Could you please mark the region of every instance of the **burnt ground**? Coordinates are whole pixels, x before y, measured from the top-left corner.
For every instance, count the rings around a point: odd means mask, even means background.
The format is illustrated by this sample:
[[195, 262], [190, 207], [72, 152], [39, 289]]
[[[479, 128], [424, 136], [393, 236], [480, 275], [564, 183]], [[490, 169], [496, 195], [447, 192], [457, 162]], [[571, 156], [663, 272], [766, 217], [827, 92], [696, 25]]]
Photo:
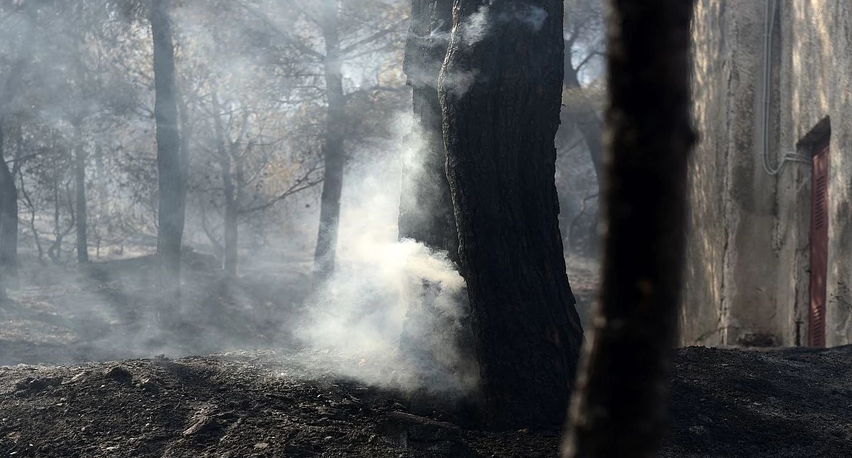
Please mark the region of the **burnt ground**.
[[[298, 270], [270, 279], [261, 272], [227, 284], [202, 255], [185, 268], [185, 314], [194, 324], [167, 338], [146, 330], [150, 321], [150, 259], [106, 263], [69, 280], [67, 272], [29, 271], [22, 289], [13, 293], [15, 303], [0, 310], [0, 457], [309, 457], [313, 456], [414, 457], [556, 457], [561, 431], [482, 432], [476, 428], [476, 421], [461, 408], [450, 412], [415, 403], [403, 388], [406, 378], [380, 357], [300, 349], [281, 325], [298, 314], [299, 291], [307, 282]], [[689, 348], [678, 351], [672, 390], [672, 432], [661, 457], [852, 457], [852, 347], [833, 349], [730, 350]], [[592, 275], [574, 275], [572, 284], [581, 303], [590, 301], [594, 287]], [[443, 405], [454, 405], [454, 400], [438, 394]], [[379, 386], [357, 380], [383, 381]], [[154, 357], [163, 352], [177, 359]], [[214, 353], [210, 356], [173, 356]]]
[[[471, 428], [468, 418], [438, 411], [411, 413], [406, 396], [392, 389], [372, 387], [307, 369], [317, 354], [256, 352], [176, 359], [158, 358], [57, 367], [21, 366], [0, 368], [0, 457], [309, 457], [313, 456], [412, 457], [556, 457], [560, 431], [488, 433]], [[800, 350], [750, 351], [689, 348], [678, 351], [671, 410], [673, 430], [662, 457], [852, 457], [852, 347], [818, 351]], [[356, 365], [364, 361], [326, 354], [340, 363]]]

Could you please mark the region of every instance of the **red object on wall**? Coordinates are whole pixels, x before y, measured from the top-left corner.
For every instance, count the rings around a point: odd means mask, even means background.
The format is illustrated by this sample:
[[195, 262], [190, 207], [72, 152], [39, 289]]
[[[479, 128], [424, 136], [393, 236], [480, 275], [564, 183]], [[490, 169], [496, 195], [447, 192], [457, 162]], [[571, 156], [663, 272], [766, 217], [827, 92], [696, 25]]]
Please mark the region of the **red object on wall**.
[[810, 244], [810, 285], [809, 330], [808, 345], [814, 347], [826, 347], [826, 285], [828, 262], [828, 195], [829, 145], [817, 149], [813, 157]]

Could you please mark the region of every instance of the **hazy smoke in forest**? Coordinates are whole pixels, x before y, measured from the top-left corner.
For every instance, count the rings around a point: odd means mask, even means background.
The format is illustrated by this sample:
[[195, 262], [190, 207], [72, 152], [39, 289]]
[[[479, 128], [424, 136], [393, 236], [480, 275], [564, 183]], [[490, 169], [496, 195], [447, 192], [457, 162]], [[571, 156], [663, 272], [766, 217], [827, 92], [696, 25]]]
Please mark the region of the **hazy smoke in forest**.
[[[53, 332], [58, 350], [44, 359], [54, 361], [144, 357], [162, 353], [172, 356], [270, 346], [288, 353], [292, 334], [311, 351], [337, 354], [311, 360], [310, 364], [373, 383], [419, 388], [398, 348], [409, 307], [422, 301], [422, 281], [441, 285], [437, 296], [427, 300], [459, 327], [467, 312], [456, 300], [465, 283], [446, 256], [413, 241], [398, 241], [401, 160], [415, 170], [418, 146], [402, 138], [411, 133], [410, 98], [403, 104], [402, 45], [407, 27], [399, 25], [399, 36], [353, 48], [343, 66], [347, 116], [345, 154], [350, 160], [345, 173], [336, 270], [330, 280], [313, 291], [308, 277], [319, 218], [319, 184], [279, 201], [272, 200], [300, 180], [319, 182], [323, 168], [321, 154], [327, 102], [321, 55], [325, 54], [323, 32], [304, 14], [282, 2], [261, 0], [246, 2], [171, 2], [180, 94], [190, 154], [184, 245], [201, 266], [183, 269], [183, 316], [190, 325], [186, 332], [163, 329], [152, 313], [154, 267], [149, 257], [156, 251], [156, 144], [154, 140], [152, 50], [147, 12], [124, 16], [94, 1], [79, 11], [65, 8], [78, 2], [55, 2], [28, 13], [26, 9], [0, 7], [4, 22], [0, 35], [0, 84], [15, 67], [24, 71], [6, 120], [6, 161], [19, 154], [19, 247], [25, 290], [12, 292], [30, 326], [51, 312], [63, 319]], [[527, 1], [512, 2], [507, 12], [497, 14], [489, 0], [461, 26], [461, 39], [472, 45], [509, 23], [539, 31], [548, 14]], [[224, 170], [247, 177], [239, 224], [239, 269], [234, 283], [221, 281], [224, 233]], [[94, 266], [102, 266], [105, 278], [93, 280], [80, 274], [75, 263], [75, 153], [83, 153], [89, 253]], [[384, 18], [347, 1], [340, 28], [347, 48], [405, 18], [404, 9], [390, 11]], [[446, 336], [434, 335], [434, 346], [443, 349], [435, 364], [464, 368], [437, 390], [473, 386], [476, 368], [468, 367]], [[456, 72], [441, 80], [445, 89], [464, 94], [482, 75]], [[420, 39], [449, 43], [448, 24], [442, 24]], [[373, 8], [402, 8], [403, 2], [366, 2]], [[231, 164], [224, 166], [218, 147], [227, 143]], [[269, 201], [268, 210], [247, 211]], [[305, 46], [288, 46], [293, 39]]]
[[[430, 302], [459, 326], [468, 311], [461, 309], [454, 297], [464, 288], [464, 282], [447, 257], [447, 253], [435, 252], [421, 244], [410, 240], [399, 241], [397, 223], [399, 208], [401, 155], [396, 150], [374, 163], [357, 166], [348, 175], [343, 194], [337, 265], [334, 275], [306, 301], [307, 321], [296, 334], [316, 349], [339, 352], [351, 357], [352, 364], [342, 364], [335, 369], [346, 375], [361, 378], [371, 383], [400, 385], [404, 388], [423, 388], [407, 375], [411, 369], [399, 354], [400, 337], [409, 307], [423, 301], [421, 282], [440, 283], [442, 287], [438, 297], [430, 298]], [[434, 346], [442, 346], [441, 363], [458, 363], [458, 349], [442, 342], [442, 335], [434, 335]], [[464, 379], [446, 380], [446, 386], [429, 386], [433, 390], [468, 388], [473, 384], [468, 375], [457, 374]], [[400, 133], [410, 131], [409, 116], [403, 116], [398, 123]], [[416, 159], [416, 155], [404, 151], [405, 160]], [[391, 145], [402, 145], [402, 134]], [[416, 170], [418, 165], [409, 162], [408, 166]], [[408, 148], [418, 149], [409, 141]]]

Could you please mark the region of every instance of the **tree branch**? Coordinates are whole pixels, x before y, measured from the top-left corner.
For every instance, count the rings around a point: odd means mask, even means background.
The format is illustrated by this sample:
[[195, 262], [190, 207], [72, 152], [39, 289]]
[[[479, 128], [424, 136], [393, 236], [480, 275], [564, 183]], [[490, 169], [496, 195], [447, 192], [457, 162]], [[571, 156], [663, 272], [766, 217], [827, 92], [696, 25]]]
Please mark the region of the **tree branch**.
[[399, 26], [407, 22], [409, 18], [405, 18], [384, 29], [379, 31], [361, 40], [359, 40], [341, 49], [341, 54], [346, 55], [361, 46], [368, 44], [381, 38], [397, 30]]
[[581, 70], [583, 66], [584, 67], [592, 58], [597, 57], [603, 57], [606, 55], [605, 54], [599, 51], [592, 51], [576, 66], [575, 70], [578, 74]]
[[315, 186], [323, 182], [322, 178], [311, 181], [309, 179], [309, 175], [316, 169], [313, 169], [307, 173], [306, 176], [299, 180], [287, 190], [271, 200], [263, 204], [245, 209], [240, 210], [238, 214], [243, 215], [259, 211], [265, 210], [271, 207], [290, 196]]
[[313, 49], [294, 37], [289, 33], [281, 29], [275, 24], [263, 13], [241, 1], [236, 2], [245, 9], [250, 14], [264, 23], [270, 30], [274, 32], [285, 42], [295, 48], [299, 51], [321, 61], [321, 60], [325, 59], [325, 55]]

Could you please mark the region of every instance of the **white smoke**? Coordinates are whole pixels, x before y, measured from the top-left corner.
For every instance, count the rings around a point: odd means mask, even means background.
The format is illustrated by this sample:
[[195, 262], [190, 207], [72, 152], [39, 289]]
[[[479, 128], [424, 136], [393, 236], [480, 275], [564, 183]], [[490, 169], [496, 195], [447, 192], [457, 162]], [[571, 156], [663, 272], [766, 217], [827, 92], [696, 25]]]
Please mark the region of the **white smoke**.
[[[411, 292], [422, 291], [423, 280], [442, 285], [437, 297], [430, 297], [430, 303], [459, 326], [468, 311], [462, 310], [455, 299], [464, 287], [464, 281], [447, 257], [447, 253], [436, 252], [412, 240], [398, 240], [397, 222], [399, 210], [401, 155], [395, 153], [382, 155], [375, 163], [362, 165], [348, 174], [343, 195], [336, 268], [331, 278], [314, 292], [306, 303], [308, 319], [296, 334], [315, 349], [332, 351], [348, 355], [353, 363], [335, 368], [338, 372], [379, 384], [400, 384], [405, 388], [419, 388], [415, 380], [406, 380], [405, 375], [410, 369], [399, 355], [400, 338], [407, 313], [412, 304], [422, 303], [423, 297], [410, 297]], [[434, 336], [436, 346], [442, 345], [442, 363], [458, 360], [458, 350], [441, 341], [442, 336]], [[468, 375], [466, 380], [447, 381], [447, 387], [474, 386]], [[400, 132], [409, 131], [408, 122], [400, 121]], [[395, 367], [394, 379], [389, 378], [388, 367]], [[403, 144], [400, 136], [391, 145]]]

